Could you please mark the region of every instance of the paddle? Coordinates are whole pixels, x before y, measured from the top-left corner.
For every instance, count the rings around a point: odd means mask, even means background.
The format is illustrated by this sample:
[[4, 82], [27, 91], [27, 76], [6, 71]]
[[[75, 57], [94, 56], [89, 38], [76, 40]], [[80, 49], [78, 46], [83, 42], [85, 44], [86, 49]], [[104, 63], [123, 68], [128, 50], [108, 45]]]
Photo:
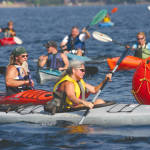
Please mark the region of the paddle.
[[114, 43], [119, 45], [122, 46], [127, 46], [125, 45], [120, 43], [114, 40], [111, 39], [113, 38], [111, 38], [107, 35], [96, 31], [95, 30], [92, 34], [93, 37], [98, 40], [104, 42], [114, 42]]
[[116, 7], [111, 10], [111, 14], [112, 14], [118, 11], [118, 8]]
[[107, 14], [107, 10], [106, 9], [102, 9], [104, 10], [99, 11], [93, 19], [91, 23], [85, 27], [87, 31], [91, 26], [95, 25], [104, 19], [104, 18]]
[[[113, 69], [111, 73], [113, 74], [111, 75], [113, 75], [122, 61], [126, 55], [129, 49], [126, 49], [126, 51], [124, 51], [122, 55], [118, 61], [114, 69]], [[102, 86], [97, 93], [93, 99], [92, 102], [96, 102], [95, 101], [105, 86], [108, 81], [108, 78], [103, 84]], [[83, 115], [82, 119], [80, 120], [79, 125], [81, 125], [88, 114], [90, 110], [89, 108], [88, 108]]]

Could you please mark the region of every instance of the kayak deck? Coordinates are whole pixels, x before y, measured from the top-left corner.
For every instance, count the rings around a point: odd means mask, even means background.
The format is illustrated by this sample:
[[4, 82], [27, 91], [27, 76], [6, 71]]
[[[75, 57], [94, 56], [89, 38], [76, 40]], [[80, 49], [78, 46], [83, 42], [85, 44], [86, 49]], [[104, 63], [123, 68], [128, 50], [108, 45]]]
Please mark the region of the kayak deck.
[[[109, 106], [91, 109], [84, 121], [83, 124], [93, 125], [108, 126], [124, 126], [129, 125], [133, 126], [146, 125], [150, 125], [150, 107], [149, 105], [129, 104], [114, 104]], [[57, 122], [62, 121], [72, 122], [74, 124], [78, 124], [82, 117], [85, 111], [85, 110], [70, 112], [57, 113], [54, 115], [49, 114], [49, 113], [44, 111], [44, 109], [42, 105], [39, 105], [35, 106], [30, 106], [17, 112], [13, 111], [7, 112], [9, 113], [1, 112], [0, 113], [0, 123], [4, 123], [23, 122], [34, 123], [51, 125], [55, 125]]]

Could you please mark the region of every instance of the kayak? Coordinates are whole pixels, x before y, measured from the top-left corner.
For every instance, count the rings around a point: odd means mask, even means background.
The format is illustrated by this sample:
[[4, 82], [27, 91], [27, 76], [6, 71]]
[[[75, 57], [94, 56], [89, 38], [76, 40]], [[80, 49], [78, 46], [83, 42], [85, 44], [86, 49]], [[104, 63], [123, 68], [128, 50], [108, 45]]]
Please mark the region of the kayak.
[[[101, 104], [102, 106], [97, 108], [91, 109], [87, 116], [86, 117], [83, 122], [83, 124], [90, 125], [111, 126], [133, 126], [150, 125], [150, 105], [130, 104], [113, 104], [107, 105]], [[9, 123], [20, 122], [35, 123], [47, 125], [54, 125], [58, 123], [65, 122], [70, 122], [77, 125], [80, 121], [82, 117], [85, 112], [85, 110], [80, 110], [69, 112], [57, 113], [53, 115], [49, 113], [44, 111], [44, 107], [41, 105], [37, 105], [35, 106], [29, 106], [24, 108], [20, 108], [19, 107], [17, 111], [8, 111], [7, 113], [3, 111], [0, 112], [0, 123]]]
[[100, 24], [99, 22], [99, 27], [110, 27], [114, 26], [114, 23], [112, 22], [104, 22], [106, 23], [102, 22]]
[[[131, 56], [126, 56], [123, 60], [119, 66], [117, 70], [129, 70], [136, 69], [138, 66], [142, 61], [143, 60], [137, 57]], [[120, 57], [115, 57], [113, 58], [107, 58], [107, 62], [110, 69], [111, 70], [113, 70], [116, 65], [116, 64]]]
[[6, 93], [2, 92], [0, 94], [0, 104], [15, 104], [19, 105], [24, 104], [29, 104], [29, 103], [33, 105], [39, 105], [39, 104], [43, 105], [48, 101], [52, 100], [53, 99], [52, 92], [51, 92], [44, 90], [37, 89], [35, 90], [29, 90], [25, 91], [15, 94], [8, 96], [7, 97]]
[[143, 61], [138, 67], [135, 72], [132, 79], [132, 92], [135, 98], [139, 104], [143, 104], [150, 105], [150, 60], [146, 59], [148, 60]]
[[[62, 72], [58, 70], [41, 69], [40, 68], [37, 72], [37, 82], [41, 84], [43, 84], [47, 81], [55, 81], [61, 76]], [[85, 65], [86, 74], [84, 75], [89, 76], [90, 76], [95, 74], [98, 73], [98, 68], [95, 66]]]
[[51, 80], [52, 81], [56, 81], [58, 78], [59, 76], [60, 78], [61, 72], [57, 70], [42, 69], [39, 69], [38, 71], [37, 78], [37, 82], [41, 84], [45, 83], [47, 81]]
[[23, 43], [21, 39], [20, 38], [15, 36], [16, 37], [5, 37], [1, 39], [0, 40], [0, 46], [12, 45], [17, 44], [22, 44]]
[[69, 60], [77, 60], [85, 62], [92, 61], [92, 59], [86, 56], [80, 56], [69, 53], [68, 52], [67, 56]]

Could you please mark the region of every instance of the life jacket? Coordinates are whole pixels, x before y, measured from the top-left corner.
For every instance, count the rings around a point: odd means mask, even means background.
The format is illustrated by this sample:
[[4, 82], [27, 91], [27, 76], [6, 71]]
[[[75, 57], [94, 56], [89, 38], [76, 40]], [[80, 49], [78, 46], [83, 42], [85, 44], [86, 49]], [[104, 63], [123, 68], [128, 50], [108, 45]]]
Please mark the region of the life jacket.
[[103, 20], [104, 23], [112, 22], [111, 21], [109, 17], [105, 17]]
[[[27, 90], [31, 89], [32, 88], [26, 85], [21, 85], [23, 86], [16, 87], [12, 87], [6, 86], [7, 95], [11, 95], [14, 94]], [[30, 80], [28, 79], [32, 77], [31, 76], [29, 77], [28, 75], [22, 76], [23, 72], [21, 71], [22, 69], [21, 70], [22, 66], [16, 65], [15, 66], [18, 72], [18, 76], [14, 79], [19, 80]]]
[[150, 43], [148, 43], [143, 47], [142, 47], [136, 43], [137, 44], [132, 45], [134, 46], [132, 47], [136, 49], [135, 52], [134, 56], [137, 57], [144, 59], [150, 57]]
[[77, 53], [71, 50], [76, 50], [80, 49], [84, 51], [85, 51], [85, 42], [83, 42], [79, 39], [80, 33], [74, 40], [71, 35], [67, 36], [70, 38], [68, 38], [67, 49], [68, 50], [72, 53], [75, 54], [73, 53]]
[[63, 67], [65, 65], [61, 56], [61, 53], [56, 53], [58, 54], [53, 55], [55, 54], [48, 54], [47, 67], [49, 69], [58, 70], [58, 68]]
[[[69, 81], [73, 83], [75, 88], [74, 87], [75, 91], [75, 94], [77, 98], [80, 98], [85, 99], [85, 83], [83, 79], [82, 79], [78, 82], [76, 81], [68, 75], [67, 75], [63, 77], [60, 81], [56, 83], [54, 87], [53, 92], [57, 91], [61, 83], [63, 83], [65, 81]], [[67, 106], [65, 107], [70, 108], [70, 106], [74, 105], [72, 101], [66, 96], [65, 97], [65, 101], [67, 105]]]
[[12, 33], [16, 31], [12, 30], [14, 29], [4, 28], [3, 27], [2, 32], [4, 32], [4, 37], [13, 37], [12, 34]]

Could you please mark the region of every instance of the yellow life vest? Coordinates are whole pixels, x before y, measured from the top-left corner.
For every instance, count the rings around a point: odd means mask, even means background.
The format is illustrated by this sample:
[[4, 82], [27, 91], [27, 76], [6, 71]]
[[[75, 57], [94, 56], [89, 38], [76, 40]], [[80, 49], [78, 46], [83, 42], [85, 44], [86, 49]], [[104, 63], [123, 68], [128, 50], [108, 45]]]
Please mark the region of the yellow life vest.
[[[56, 83], [54, 87], [53, 92], [55, 92], [61, 83], [65, 81], [69, 81], [73, 83], [75, 88], [75, 94], [77, 98], [79, 98], [81, 94], [81, 92], [79, 84], [76, 82], [78, 81], [76, 81], [68, 75], [67, 75], [63, 77], [60, 81]], [[72, 105], [73, 105], [72, 101], [66, 96], [66, 103], [71, 106]], [[85, 83], [83, 79], [80, 80], [80, 81], [85, 92]]]
[[104, 24], [106, 22], [111, 22], [110, 18], [109, 17], [105, 17], [103, 20]]

